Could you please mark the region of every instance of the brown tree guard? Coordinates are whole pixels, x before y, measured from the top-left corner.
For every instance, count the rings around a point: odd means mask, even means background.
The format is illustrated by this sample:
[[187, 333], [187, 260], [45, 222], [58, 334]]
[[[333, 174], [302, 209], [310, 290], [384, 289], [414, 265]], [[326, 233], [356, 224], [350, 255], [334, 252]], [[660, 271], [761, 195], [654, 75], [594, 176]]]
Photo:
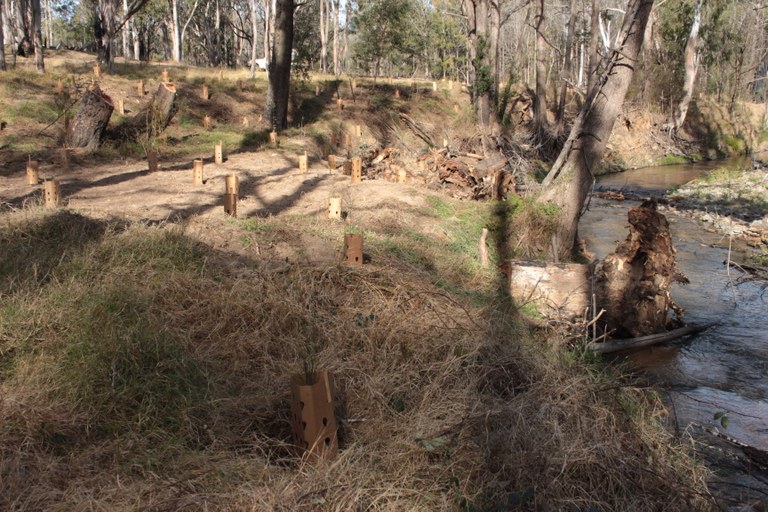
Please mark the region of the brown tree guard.
[[67, 132], [66, 142], [68, 147], [85, 148], [92, 151], [98, 148], [114, 108], [111, 98], [102, 92], [98, 85], [93, 85], [86, 90], [81, 100], [71, 126]]
[[343, 254], [343, 262], [355, 265], [363, 265], [363, 234], [349, 234], [345, 234]]
[[224, 76], [223, 68], [220, 68], [219, 71], [219, 80], [223, 82]]
[[332, 380], [326, 369], [311, 375], [294, 375], [291, 380], [292, 401], [291, 399], [292, 427], [297, 446], [302, 455], [328, 460], [335, 458], [338, 452], [337, 425], [334, 412], [334, 388]]
[[232, 174], [225, 177], [225, 192], [224, 205], [225, 213], [230, 216], [235, 217], [237, 216], [237, 202], [239, 190], [239, 180], [238, 175]]
[[203, 128], [207, 130], [211, 128], [211, 117], [207, 115], [205, 115], [203, 121]]
[[250, 127], [249, 126], [249, 120], [247, 116], [244, 116], [242, 122], [243, 126], [246, 128]]
[[356, 79], [353, 78], [351, 82], [351, 86], [353, 91], [355, 91], [357, 88], [357, 84]]
[[277, 132], [273, 130], [269, 135], [270, 137], [270, 143], [272, 147], [277, 147], [278, 143]]
[[432, 84], [433, 91], [435, 91], [435, 93], [438, 89], [437, 82], [433, 81]]
[[342, 198], [338, 197], [333, 197], [329, 199], [329, 206], [328, 215], [329, 219], [336, 220], [341, 220], [342, 204]]
[[56, 94], [62, 94], [64, 91], [64, 84], [62, 80], [60, 79], [58, 79], [56, 85], [55, 90]]
[[215, 164], [219, 165], [223, 164], [223, 141], [219, 141], [219, 143], [215, 145], [214, 152], [214, 160]]
[[336, 100], [338, 110], [340, 111], [344, 109], [344, 100], [340, 98]]
[[26, 181], [28, 185], [39, 185], [39, 162], [29, 159], [26, 168]]
[[396, 89], [395, 92], [395, 98], [399, 99], [401, 96], [400, 90], [398, 89]]
[[162, 81], [165, 82], [169, 82], [169, 74], [168, 70], [163, 70], [162, 73]]
[[361, 138], [362, 136], [362, 128], [360, 124], [356, 124], [355, 127], [355, 135], [357, 138]]
[[361, 181], [362, 173], [362, 161], [360, 157], [356, 157], [352, 159], [352, 167], [351, 180], [353, 183], [357, 183]]
[[60, 186], [58, 180], [49, 180], [44, 183], [44, 187], [45, 207], [53, 209], [53, 208], [57, 208], [60, 206], [61, 202]]
[[150, 173], [158, 171], [158, 153], [155, 151], [148, 151], [147, 156], [148, 170]]
[[320, 86], [318, 83], [315, 87], [315, 96], [319, 96], [320, 94]]
[[235, 174], [230, 174], [225, 177], [225, 194], [231, 194], [238, 195], [239, 191], [239, 177]]
[[307, 173], [308, 169], [308, 157], [305, 153], [305, 155], [300, 155], [299, 158], [299, 169], [301, 173]]
[[100, 78], [101, 70], [100, 71], [100, 66], [99, 64], [95, 64], [97, 65], [93, 66], [93, 73], [95, 77], [96, 78]]
[[349, 147], [351, 144], [351, 138], [350, 134], [346, 133], [344, 135], [344, 145], [345, 147]]
[[205, 101], [209, 100], [209, 88], [207, 84], [203, 84], [201, 94], [201, 99]]
[[121, 98], [117, 100], [117, 110], [118, 114], [123, 115], [125, 115], [124, 99]]
[[333, 154], [329, 154], [327, 158], [329, 171], [332, 172], [336, 169], [336, 156]]
[[145, 91], [144, 84], [143, 80], [138, 80], [137, 85], [137, 95], [141, 97], [145, 96]]
[[204, 181], [203, 178], [203, 159], [196, 159], [193, 163], [193, 179], [194, 185], [202, 186]]
[[406, 183], [407, 179], [407, 173], [405, 168], [400, 168], [399, 170], [398, 168], [397, 182], [402, 184]]

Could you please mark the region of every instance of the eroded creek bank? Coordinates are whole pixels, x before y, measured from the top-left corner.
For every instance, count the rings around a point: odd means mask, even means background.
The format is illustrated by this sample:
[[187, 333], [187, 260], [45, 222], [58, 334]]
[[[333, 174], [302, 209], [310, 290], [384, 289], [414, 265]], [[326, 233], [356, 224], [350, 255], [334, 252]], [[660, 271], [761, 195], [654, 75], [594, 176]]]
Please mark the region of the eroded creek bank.
[[[763, 459], [768, 447], [768, 296], [764, 282], [739, 280], [742, 275], [724, 263], [742, 256], [743, 244], [729, 247], [730, 237], [691, 217], [679, 215], [671, 210], [666, 211], [678, 257], [678, 266], [691, 282], [686, 285], [674, 285], [672, 293], [678, 304], [686, 310], [686, 321], [690, 323], [717, 323], [709, 330], [680, 342], [640, 350], [618, 356], [665, 394], [675, 426], [680, 431], [690, 432], [702, 453], [717, 472], [712, 485], [733, 510], [763, 510], [768, 500], [768, 460]], [[627, 211], [640, 202], [594, 199], [579, 228], [589, 250], [599, 258], [606, 257], [627, 234]], [[641, 169], [603, 178], [599, 186], [623, 190], [629, 196], [660, 196], [671, 187], [681, 185], [716, 168], [718, 164], [708, 163], [687, 168]]]

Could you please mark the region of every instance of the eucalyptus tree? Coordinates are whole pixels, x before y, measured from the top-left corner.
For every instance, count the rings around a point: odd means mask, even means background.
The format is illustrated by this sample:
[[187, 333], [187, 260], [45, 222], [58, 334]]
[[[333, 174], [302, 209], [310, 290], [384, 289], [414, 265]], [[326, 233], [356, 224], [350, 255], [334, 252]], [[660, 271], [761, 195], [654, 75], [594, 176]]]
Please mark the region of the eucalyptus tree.
[[3, 2], [0, 1], [0, 71], [6, 71], [7, 69], [5, 58], [5, 47], [4, 26], [4, 22], [3, 15], [4, 7]]
[[587, 97], [574, 123], [564, 147], [542, 184], [544, 189], [537, 201], [552, 205], [556, 211], [555, 228], [551, 242], [558, 257], [569, 257], [576, 242], [578, 222], [587, 196], [594, 179], [593, 171], [602, 158], [615, 121], [619, 114], [637, 64], [646, 26], [653, 4], [653, 0], [630, 0], [616, 43], [604, 64], [605, 68]]
[[90, 0], [93, 14], [93, 31], [96, 44], [98, 61], [111, 67], [114, 61], [114, 57], [112, 49], [116, 35], [131, 18], [145, 6], [148, 0], [130, 0], [126, 10], [122, 5], [120, 0]]

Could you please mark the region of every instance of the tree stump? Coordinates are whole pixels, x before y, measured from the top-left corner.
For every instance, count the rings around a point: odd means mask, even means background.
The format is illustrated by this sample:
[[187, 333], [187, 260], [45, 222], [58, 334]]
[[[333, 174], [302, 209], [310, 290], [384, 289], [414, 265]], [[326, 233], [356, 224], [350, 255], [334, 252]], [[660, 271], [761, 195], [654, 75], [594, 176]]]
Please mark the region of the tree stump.
[[156, 136], [164, 130], [168, 125], [174, 113], [174, 104], [176, 92], [176, 86], [172, 83], [161, 83], [149, 103], [134, 116], [127, 120], [119, 130], [117, 136], [120, 138], [135, 141], [141, 138], [151, 138]]
[[86, 90], [67, 134], [67, 146], [78, 148], [86, 148], [93, 151], [98, 148], [114, 108], [111, 98], [102, 92], [98, 85], [93, 85]]
[[[596, 284], [599, 306], [606, 310], [604, 318], [608, 330], [615, 330], [616, 337], [638, 337], [663, 332], [669, 327], [679, 327], [682, 323], [682, 310], [669, 295], [672, 283], [689, 283], [688, 279], [677, 268], [674, 249], [666, 217], [658, 212], [655, 200], [650, 200], [629, 211], [630, 232], [626, 240], [620, 242], [615, 251], [603, 260], [596, 270]], [[676, 318], [671, 321], [669, 313], [670, 309], [676, 313]]]

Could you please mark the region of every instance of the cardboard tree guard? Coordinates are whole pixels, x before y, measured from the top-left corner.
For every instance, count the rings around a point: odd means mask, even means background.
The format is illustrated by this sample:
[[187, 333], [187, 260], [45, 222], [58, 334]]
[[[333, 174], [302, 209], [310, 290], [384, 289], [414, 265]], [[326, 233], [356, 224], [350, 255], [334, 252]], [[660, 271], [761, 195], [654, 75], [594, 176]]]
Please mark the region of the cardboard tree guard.
[[307, 384], [304, 375], [294, 375], [291, 380], [292, 400], [291, 399], [292, 427], [297, 446], [303, 454], [307, 454], [324, 459], [331, 459], [335, 457], [338, 451], [337, 425], [334, 412], [333, 383], [327, 369], [313, 374], [313, 384]]

